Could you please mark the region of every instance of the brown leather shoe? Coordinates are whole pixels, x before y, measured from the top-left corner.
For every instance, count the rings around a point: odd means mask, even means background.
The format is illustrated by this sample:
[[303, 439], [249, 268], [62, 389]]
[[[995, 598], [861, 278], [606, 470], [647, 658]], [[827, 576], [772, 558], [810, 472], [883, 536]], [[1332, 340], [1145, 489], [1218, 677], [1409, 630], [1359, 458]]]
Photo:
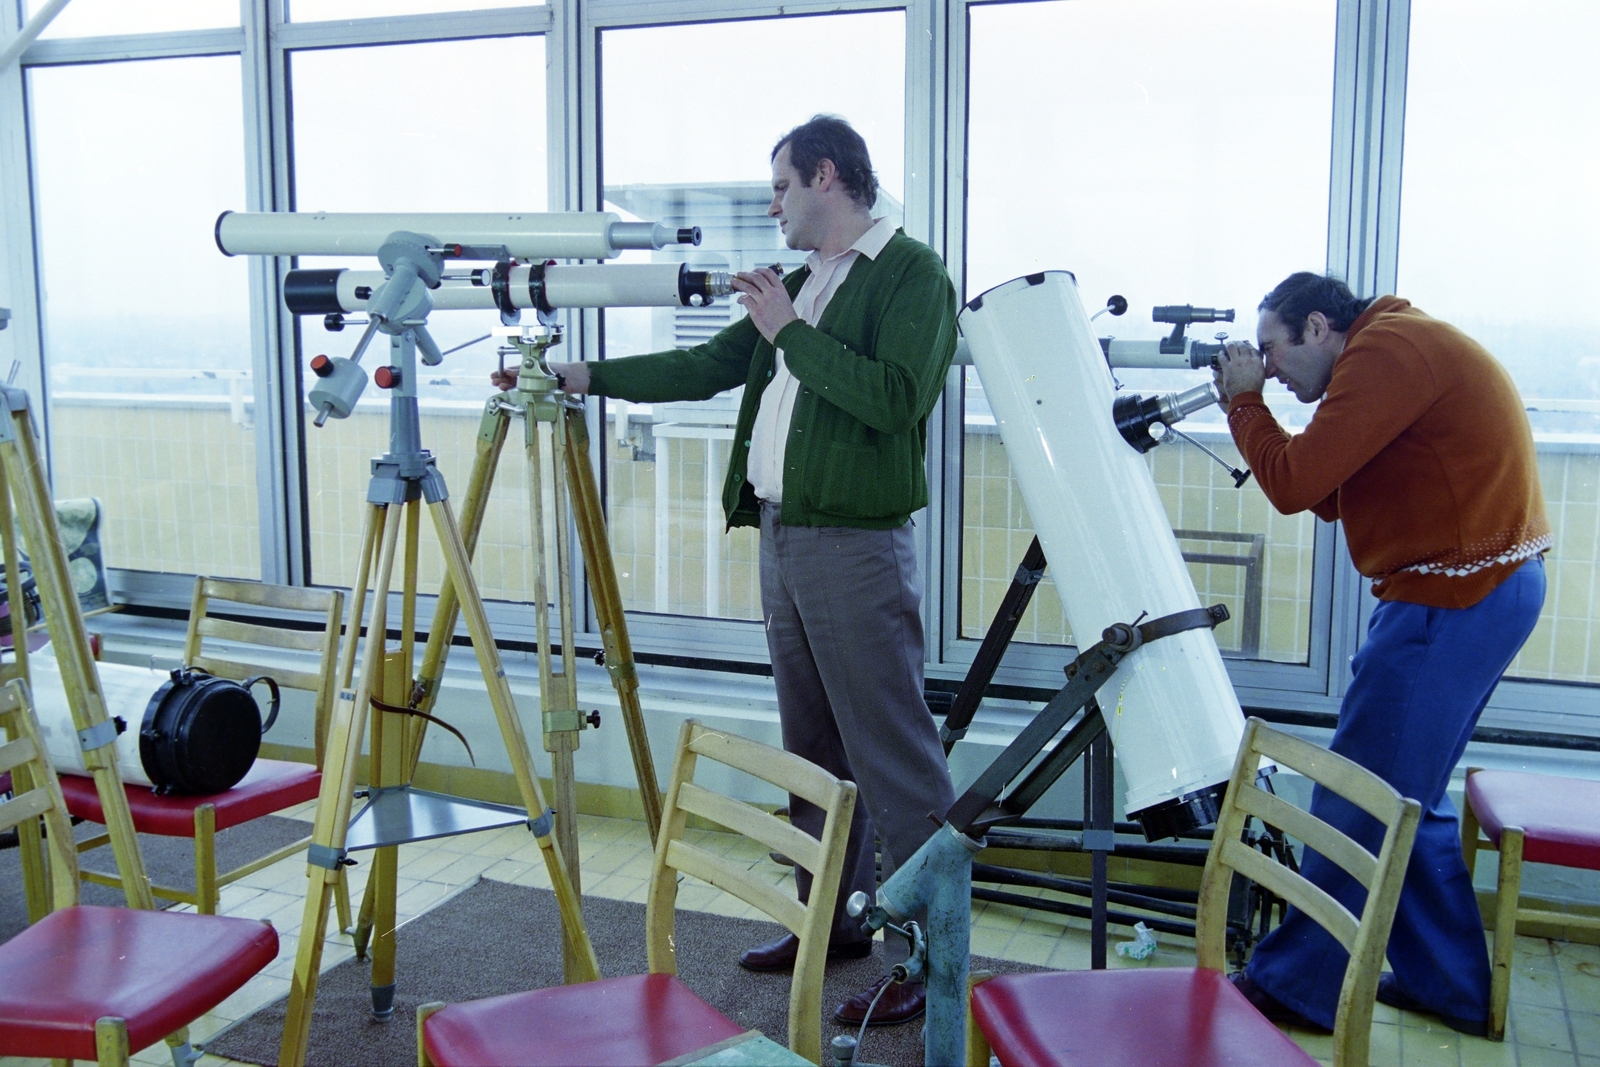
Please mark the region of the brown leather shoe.
[[[834, 1014], [835, 1022], [859, 1027], [871, 1007], [870, 1026], [894, 1025], [914, 1020], [924, 1014], [926, 1005], [925, 984], [918, 982], [892, 984], [889, 976], [885, 975], [865, 991], [852, 997], [839, 1005]], [[878, 1002], [873, 1006], [875, 996]]]
[[[739, 959], [740, 966], [748, 970], [760, 972], [771, 972], [792, 970], [798, 954], [798, 938], [792, 934], [785, 934], [777, 940], [754, 947], [742, 953]], [[866, 958], [872, 954], [872, 941], [868, 939], [852, 942], [830, 943], [827, 954], [828, 960], [850, 960]]]

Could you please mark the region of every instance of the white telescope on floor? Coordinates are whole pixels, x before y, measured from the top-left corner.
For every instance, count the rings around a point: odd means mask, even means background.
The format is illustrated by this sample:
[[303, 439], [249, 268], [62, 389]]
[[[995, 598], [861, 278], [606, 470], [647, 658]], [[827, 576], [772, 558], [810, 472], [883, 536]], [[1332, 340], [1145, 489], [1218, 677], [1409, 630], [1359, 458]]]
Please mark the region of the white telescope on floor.
[[626, 222], [613, 212], [528, 213], [354, 213], [226, 212], [217, 217], [214, 234], [218, 248], [225, 254], [364, 256], [376, 256], [394, 232], [422, 233], [438, 241], [443, 258], [477, 260], [609, 259], [626, 250], [655, 250], [671, 244], [700, 244], [699, 227], [676, 228], [649, 222]]
[[[1073, 274], [1054, 270], [1009, 281], [972, 300], [958, 318], [1074, 633], [1099, 635], [1108, 625], [1164, 616], [1201, 606], [1143, 456], [1121, 436], [1111, 415], [1116, 392], [1104, 354], [1082, 306]], [[1123, 807], [1132, 820], [1168, 824], [1187, 810], [1200, 813], [1220, 800], [1244, 729], [1244, 718], [1211, 630], [1202, 627], [1150, 642], [1129, 655], [1101, 691], [1100, 703], [1127, 788]]]

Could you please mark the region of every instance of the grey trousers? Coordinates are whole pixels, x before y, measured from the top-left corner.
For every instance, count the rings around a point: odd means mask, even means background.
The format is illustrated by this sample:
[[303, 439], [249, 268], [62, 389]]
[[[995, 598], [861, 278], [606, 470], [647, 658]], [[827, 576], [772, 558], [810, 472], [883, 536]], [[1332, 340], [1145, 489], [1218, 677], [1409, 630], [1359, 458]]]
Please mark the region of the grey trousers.
[[[910, 523], [893, 530], [782, 526], [778, 506], [762, 503], [760, 557], [762, 602], [785, 748], [858, 785], [858, 797], [847, 848], [831, 936], [836, 943], [861, 940], [864, 928], [842, 911], [849, 896], [859, 890], [875, 897], [874, 830], [882, 842], [884, 879], [931, 836], [955, 799], [947, 762], [923, 693], [924, 638], [920, 615], [922, 587]], [[791, 796], [791, 822], [814, 836], [821, 836], [821, 809]], [[892, 936], [885, 941], [891, 964], [906, 956], [903, 940]], [[808, 900], [811, 873], [796, 869], [800, 900]]]

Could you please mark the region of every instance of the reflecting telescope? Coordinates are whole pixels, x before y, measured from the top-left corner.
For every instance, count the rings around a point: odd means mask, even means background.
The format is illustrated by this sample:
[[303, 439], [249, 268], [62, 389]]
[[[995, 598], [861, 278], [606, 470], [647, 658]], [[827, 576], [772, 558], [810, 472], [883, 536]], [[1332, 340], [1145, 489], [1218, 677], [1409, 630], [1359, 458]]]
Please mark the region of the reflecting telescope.
[[428, 235], [431, 249], [447, 259], [483, 260], [608, 259], [628, 250], [657, 250], [673, 244], [699, 245], [702, 236], [699, 227], [678, 228], [650, 222], [626, 222], [612, 212], [522, 213], [317, 213], [224, 211], [217, 219], [214, 230], [217, 247], [227, 256], [247, 254], [290, 256], [376, 256], [392, 234], [399, 231]]
[[[507, 259], [494, 267], [443, 275], [437, 287], [429, 293], [433, 310], [483, 309], [512, 314], [528, 308], [547, 315], [559, 308], [643, 306], [706, 306], [715, 298], [733, 292], [731, 272], [694, 270], [687, 264], [513, 264]], [[284, 301], [294, 314], [338, 314], [364, 311], [388, 278], [383, 272], [336, 269], [302, 269], [288, 272], [284, 286]]]
[[[1108, 417], [1117, 391], [1070, 272], [1048, 271], [1007, 282], [971, 300], [959, 316], [1007, 453], [1074, 633], [1100, 633], [1112, 624], [1139, 617], [1161, 617], [1201, 606], [1148, 467]], [[1195, 629], [1143, 645], [1120, 663], [1102, 708], [1127, 787], [1123, 808], [1154, 839], [1210, 822], [1231, 770], [1245, 720], [1210, 629]]]

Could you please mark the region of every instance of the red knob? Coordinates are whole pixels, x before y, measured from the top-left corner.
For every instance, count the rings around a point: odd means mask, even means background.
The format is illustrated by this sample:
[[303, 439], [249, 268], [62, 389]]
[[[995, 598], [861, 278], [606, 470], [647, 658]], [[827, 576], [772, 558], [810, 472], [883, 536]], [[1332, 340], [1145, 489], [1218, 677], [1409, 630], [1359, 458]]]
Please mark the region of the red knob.
[[378, 387], [384, 389], [390, 389], [399, 385], [401, 380], [401, 372], [399, 368], [388, 366], [381, 366], [374, 371], [373, 380]]
[[333, 373], [334, 367], [332, 360], [324, 354], [319, 354], [310, 361], [310, 369], [319, 377], [327, 377]]

